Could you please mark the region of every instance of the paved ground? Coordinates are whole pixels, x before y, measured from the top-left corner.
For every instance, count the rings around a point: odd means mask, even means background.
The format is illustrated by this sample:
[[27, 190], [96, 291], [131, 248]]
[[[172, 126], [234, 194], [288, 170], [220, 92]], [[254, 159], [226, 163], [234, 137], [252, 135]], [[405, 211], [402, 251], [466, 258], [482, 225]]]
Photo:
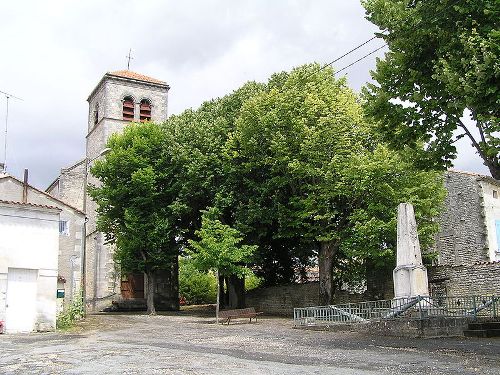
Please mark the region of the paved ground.
[[0, 374], [204, 374], [328, 374], [351, 375], [384, 374], [423, 374], [427, 375], [448, 374], [458, 375], [465, 374], [500, 375], [500, 339], [403, 339], [365, 336], [359, 333], [306, 331], [293, 329], [290, 319], [264, 318], [255, 324], [242, 323], [223, 326], [213, 324], [213, 318], [179, 314], [152, 317], [141, 315], [102, 315], [90, 316], [76, 332], [17, 335], [0, 335]]

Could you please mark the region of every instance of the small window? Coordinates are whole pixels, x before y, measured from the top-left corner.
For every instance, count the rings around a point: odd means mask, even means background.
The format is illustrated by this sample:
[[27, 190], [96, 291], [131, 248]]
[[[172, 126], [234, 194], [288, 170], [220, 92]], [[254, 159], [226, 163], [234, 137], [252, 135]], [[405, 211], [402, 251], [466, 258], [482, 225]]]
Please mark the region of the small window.
[[134, 100], [130, 97], [125, 97], [123, 101], [123, 120], [129, 121], [133, 121], [134, 119]]
[[151, 105], [149, 101], [145, 99], [143, 99], [140, 104], [140, 121], [142, 122], [151, 120]]
[[99, 104], [96, 104], [94, 114], [94, 124], [95, 126], [98, 122], [99, 116]]
[[497, 241], [497, 253], [500, 253], [500, 220], [495, 220], [496, 237]]
[[498, 192], [495, 190], [493, 190], [493, 198], [498, 199]]
[[59, 234], [62, 235], [69, 236], [69, 228], [68, 221], [64, 221], [63, 220], [59, 221]]

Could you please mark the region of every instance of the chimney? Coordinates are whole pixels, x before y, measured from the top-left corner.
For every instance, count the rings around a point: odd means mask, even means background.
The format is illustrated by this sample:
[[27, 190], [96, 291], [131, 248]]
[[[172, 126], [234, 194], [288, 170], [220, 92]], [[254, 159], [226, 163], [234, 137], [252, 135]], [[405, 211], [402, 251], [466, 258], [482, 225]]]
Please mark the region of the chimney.
[[25, 169], [24, 172], [23, 191], [22, 203], [27, 203], [28, 193], [28, 169]]

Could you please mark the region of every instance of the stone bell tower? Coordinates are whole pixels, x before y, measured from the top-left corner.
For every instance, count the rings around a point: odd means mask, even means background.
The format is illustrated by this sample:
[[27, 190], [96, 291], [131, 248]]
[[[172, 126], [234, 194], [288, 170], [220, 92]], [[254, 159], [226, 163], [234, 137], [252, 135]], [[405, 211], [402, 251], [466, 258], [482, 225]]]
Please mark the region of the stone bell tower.
[[[86, 161], [85, 186], [92, 185], [98, 185], [98, 181], [88, 172], [94, 161], [106, 154], [106, 142], [112, 134], [123, 131], [126, 126], [130, 126], [131, 122], [150, 121], [157, 123], [163, 122], [167, 119], [168, 97], [169, 86], [165, 82], [127, 70], [106, 73], [91, 93], [87, 100], [89, 104], [88, 125], [88, 132], [86, 138]], [[85, 237], [85, 293], [88, 310], [97, 311], [109, 305], [114, 300], [120, 297], [120, 276], [115, 267], [112, 256], [113, 248], [104, 243], [104, 234], [96, 230], [96, 205], [85, 192], [83, 205], [88, 219]]]

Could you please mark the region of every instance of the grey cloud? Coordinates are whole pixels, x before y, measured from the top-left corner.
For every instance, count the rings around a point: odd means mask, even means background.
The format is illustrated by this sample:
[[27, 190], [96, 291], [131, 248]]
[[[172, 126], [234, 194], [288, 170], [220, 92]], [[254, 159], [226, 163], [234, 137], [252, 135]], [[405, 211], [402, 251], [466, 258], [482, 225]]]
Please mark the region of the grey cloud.
[[[123, 0], [71, 2], [49, 0], [42, 2], [5, 2], [0, 13], [0, 36], [3, 53], [0, 62], [0, 90], [23, 96], [24, 102], [12, 103], [9, 124], [8, 168], [10, 173], [22, 177], [22, 168], [29, 167], [32, 183], [44, 189], [61, 169], [80, 159], [84, 153], [87, 122], [87, 97], [105, 72], [126, 68], [125, 56], [132, 47], [132, 70], [167, 81], [171, 85], [169, 113], [178, 113], [189, 107], [197, 107], [205, 100], [228, 93], [249, 80], [263, 81], [274, 72], [315, 61], [325, 63], [372, 36], [376, 28], [364, 19], [364, 10], [357, 1], [301, 0], [165, 1], [161, 0], [141, 1]], [[357, 90], [370, 78], [368, 71], [374, 67], [374, 56], [346, 71], [349, 83]], [[381, 44], [373, 43], [335, 65], [340, 68]], [[5, 99], [0, 95], [0, 120], [5, 116]], [[3, 121], [1, 121], [0, 151], [3, 156]], [[468, 169], [482, 168], [477, 158]]]

